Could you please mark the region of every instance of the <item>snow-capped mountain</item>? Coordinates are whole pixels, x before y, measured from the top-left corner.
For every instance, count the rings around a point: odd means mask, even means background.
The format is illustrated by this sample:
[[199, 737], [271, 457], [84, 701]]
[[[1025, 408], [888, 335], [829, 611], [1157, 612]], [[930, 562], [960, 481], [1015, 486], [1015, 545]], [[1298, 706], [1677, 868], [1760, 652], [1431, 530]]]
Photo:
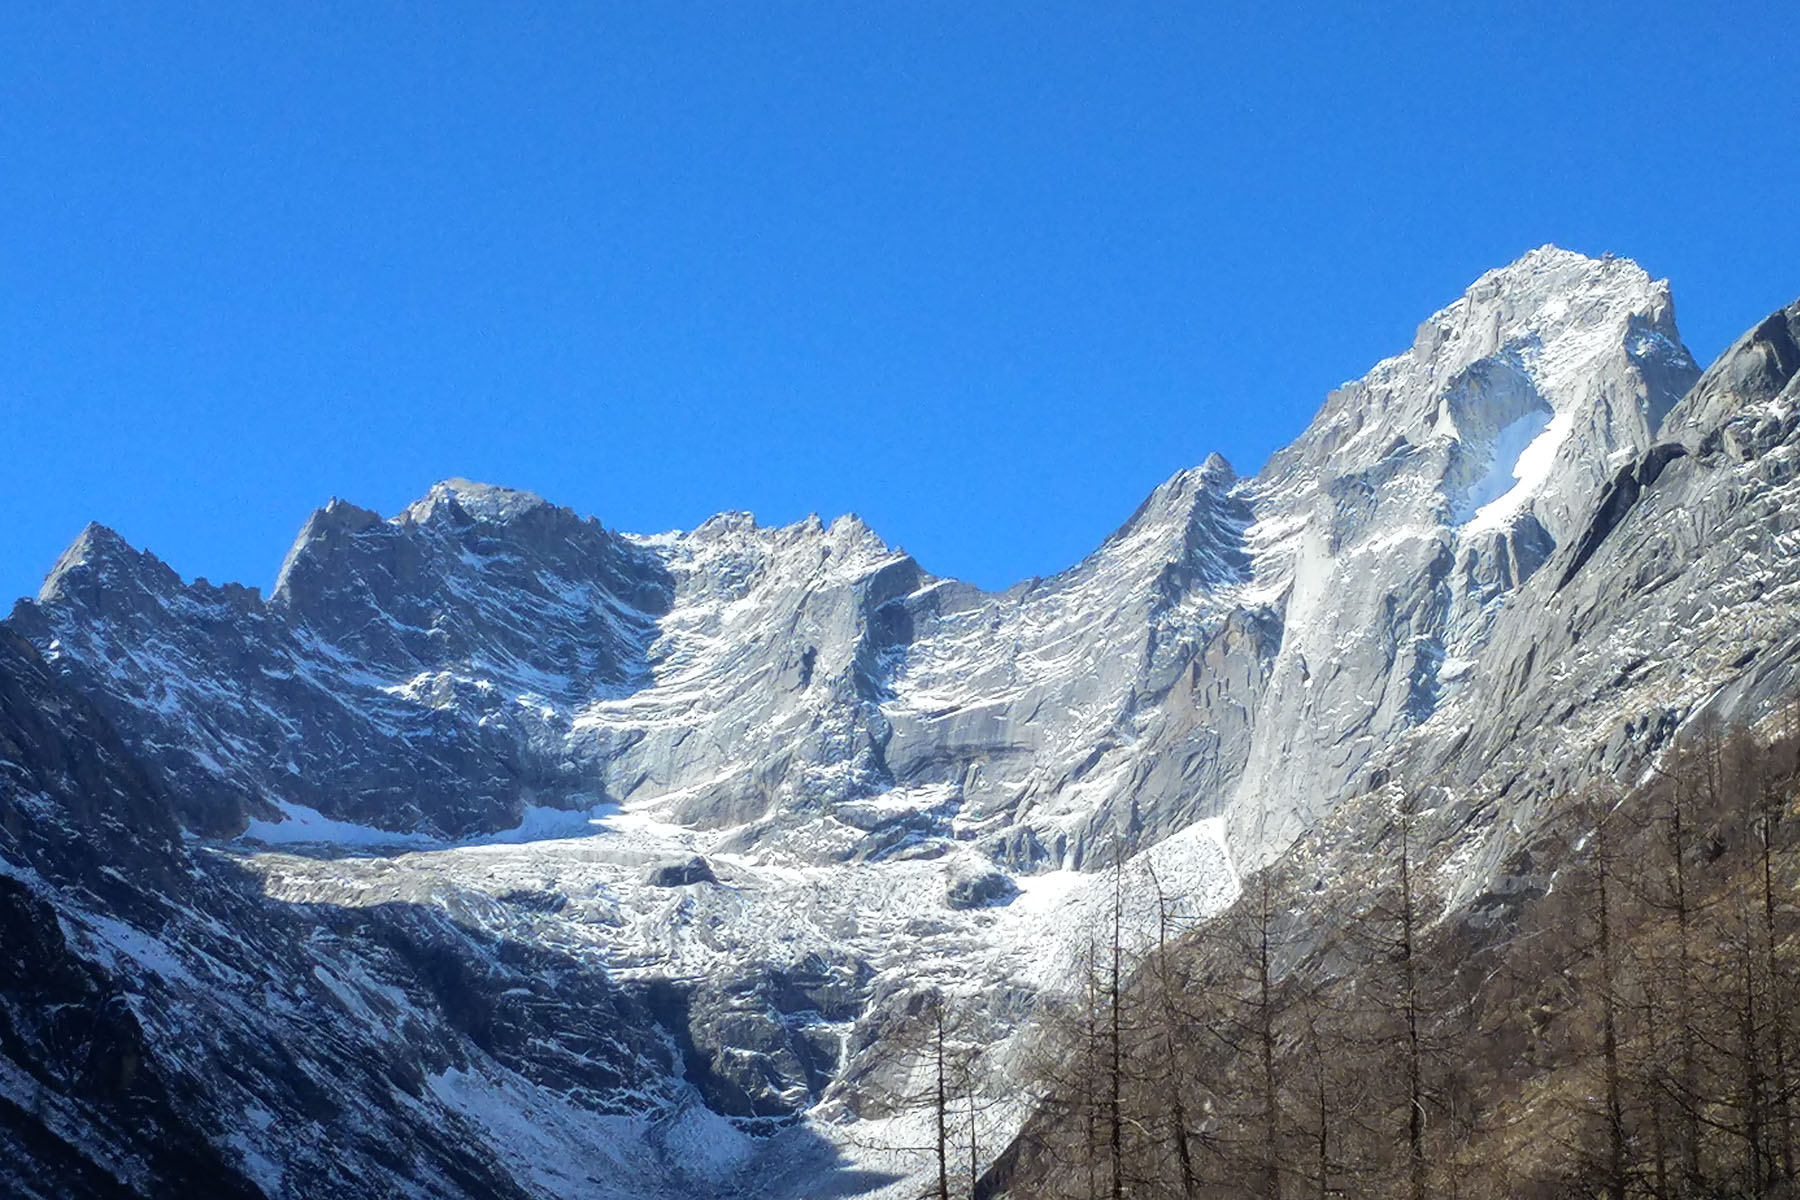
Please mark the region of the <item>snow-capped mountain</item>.
[[[99, 526], [86, 529], [10, 622], [0, 674], [0, 890], [31, 953], [19, 979], [58, 979], [60, 1001], [0, 977], [0, 1132], [43, 1194], [105, 1195], [107, 1174], [148, 1191], [214, 1172], [263, 1195], [847, 1195], [898, 1187], [918, 1164], [905, 1061], [885, 1035], [927, 988], [950, 995], [985, 1054], [983, 1154], [996, 1154], [1025, 1112], [1013, 1082], [1035, 1005], [1062, 986], [1118, 859], [1145, 937], [1150, 878], [1200, 920], [1253, 871], [1390, 776], [1439, 789], [1433, 836], [1456, 845], [1458, 904], [1513, 885], [1508, 864], [1543, 807], [1588, 774], [1634, 774], [1701, 705], [1748, 715], [1793, 680], [1800, 643], [1800, 538], [1789, 519], [1800, 447], [1800, 304], [1762, 322], [1703, 375], [1679, 341], [1668, 287], [1628, 261], [1543, 248], [1483, 278], [1419, 327], [1411, 346], [1330, 395], [1309, 429], [1248, 480], [1216, 456], [1162, 484], [1101, 548], [1062, 574], [995, 593], [934, 576], [852, 516], [770, 529], [728, 513], [686, 533], [628, 536], [523, 492], [451, 479], [390, 520], [335, 499], [306, 522], [271, 593], [193, 582]], [[48, 1028], [49, 1003], [117, 1009], [124, 1034]], [[354, 1148], [321, 1168], [319, 1144]]]

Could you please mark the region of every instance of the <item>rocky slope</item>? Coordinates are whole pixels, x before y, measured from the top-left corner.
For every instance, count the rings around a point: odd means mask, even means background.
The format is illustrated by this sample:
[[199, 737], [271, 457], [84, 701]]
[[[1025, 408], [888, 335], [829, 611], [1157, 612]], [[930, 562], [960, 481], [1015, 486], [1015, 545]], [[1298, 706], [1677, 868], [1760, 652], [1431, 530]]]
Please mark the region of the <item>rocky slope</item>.
[[[1216, 457], [1165, 482], [1097, 552], [1063, 574], [994, 594], [934, 576], [851, 517], [771, 529], [730, 513], [683, 534], [625, 536], [526, 493], [451, 480], [391, 520], [335, 500], [306, 523], [272, 592], [194, 582], [92, 526], [13, 616], [5, 672], [21, 714], [80, 710], [65, 757], [117, 765], [130, 787], [69, 776], [38, 736], [0, 743], [10, 773], [0, 858], [46, 939], [40, 957], [128, 1007], [168, 1095], [151, 1106], [195, 1156], [184, 1166], [133, 1165], [138, 1183], [228, 1167], [247, 1189], [312, 1196], [305, 1146], [322, 1137], [372, 1148], [338, 1169], [403, 1194], [657, 1194], [675, 1143], [706, 1169], [667, 1185], [679, 1193], [867, 1191], [916, 1167], [905, 1061], [882, 1043], [924, 988], [951, 995], [985, 1057], [984, 1152], [996, 1153], [1023, 1114], [1011, 1083], [1034, 1002], [1060, 985], [1109, 884], [1092, 870], [1122, 858], [1139, 936], [1147, 936], [1150, 871], [1193, 920], [1229, 901], [1238, 877], [1331, 825], [1381, 778], [1430, 785], [1458, 906], [1516, 885], [1511, 856], [1560, 789], [1595, 769], [1630, 776], [1702, 704], [1753, 713], [1792, 678], [1800, 633], [1792, 526], [1800, 307], [1764, 321], [1702, 376], [1678, 339], [1668, 288], [1628, 261], [1544, 248], [1484, 278], [1420, 327], [1411, 347], [1331, 395], [1308, 431], [1248, 480]], [[21, 1128], [47, 1180], [68, 1163], [121, 1176], [149, 1134], [116, 1131], [120, 1100], [88, 1097], [45, 1066], [22, 976], [7, 981], [0, 1101], [69, 1106]], [[121, 894], [90, 891], [70, 862], [117, 844]], [[304, 1076], [325, 1098], [265, 1093]]]

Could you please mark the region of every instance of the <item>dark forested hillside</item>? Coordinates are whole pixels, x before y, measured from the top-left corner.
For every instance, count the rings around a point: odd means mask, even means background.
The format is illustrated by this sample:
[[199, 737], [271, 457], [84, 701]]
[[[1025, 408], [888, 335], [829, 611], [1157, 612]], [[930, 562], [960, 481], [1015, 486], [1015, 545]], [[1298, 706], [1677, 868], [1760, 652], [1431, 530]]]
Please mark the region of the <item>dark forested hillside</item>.
[[1687, 731], [1662, 766], [1632, 791], [1600, 789], [1566, 797], [1511, 872], [1531, 884], [1476, 909], [1446, 915], [1441, 897], [1455, 843], [1440, 839], [1428, 794], [1385, 787], [1362, 802], [1387, 810], [1358, 875], [1331, 872], [1345, 850], [1314, 839], [1293, 859], [1246, 881], [1241, 899], [1222, 919], [1115, 970], [1112, 949], [1098, 946], [1088, 983], [1046, 1032], [1038, 1062], [1045, 1098], [1037, 1116], [984, 1182], [984, 1194], [1056, 1197], [1781, 1197], [1795, 1194], [1800, 1075], [1800, 910], [1799, 705], [1762, 735], [1704, 720]]

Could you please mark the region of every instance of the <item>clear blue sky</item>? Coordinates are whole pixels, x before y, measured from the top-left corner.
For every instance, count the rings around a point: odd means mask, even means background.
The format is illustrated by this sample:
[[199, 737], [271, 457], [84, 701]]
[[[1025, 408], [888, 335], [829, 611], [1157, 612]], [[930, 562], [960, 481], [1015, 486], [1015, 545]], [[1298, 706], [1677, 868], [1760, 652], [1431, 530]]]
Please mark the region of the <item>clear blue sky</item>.
[[335, 494], [391, 514], [438, 478], [459, 474], [530, 488], [626, 530], [689, 527], [721, 508], [748, 508], [770, 523], [854, 510], [933, 570], [995, 586], [1066, 567], [1099, 542], [1160, 479], [1218, 449], [1247, 473], [1301, 429], [1330, 387], [1409, 343], [1415, 324], [1482, 272], [1544, 242], [1629, 255], [1674, 282], [1683, 331], [1701, 359], [1800, 290], [1796, 14], [1771, 3], [1361, 5], [781, 3], [6, 5], [0, 18], [0, 591], [27, 593], [86, 520], [105, 521], [185, 574], [267, 585], [306, 513]]

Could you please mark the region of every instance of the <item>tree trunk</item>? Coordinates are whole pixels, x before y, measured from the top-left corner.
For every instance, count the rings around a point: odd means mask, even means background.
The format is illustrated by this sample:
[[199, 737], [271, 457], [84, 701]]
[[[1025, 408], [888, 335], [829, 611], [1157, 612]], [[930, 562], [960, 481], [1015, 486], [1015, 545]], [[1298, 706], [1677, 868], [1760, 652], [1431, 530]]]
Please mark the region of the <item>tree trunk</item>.
[[1279, 1200], [1281, 1193], [1279, 1153], [1279, 1112], [1275, 1063], [1275, 1035], [1270, 944], [1270, 925], [1272, 920], [1270, 871], [1266, 868], [1261, 874], [1260, 909], [1258, 917], [1258, 1030], [1262, 1091], [1263, 1143], [1263, 1189], [1268, 1200]]
[[1110, 1193], [1113, 1200], [1124, 1200], [1123, 1120], [1122, 993], [1122, 849], [1115, 840], [1113, 875], [1114, 885], [1109, 983], [1110, 1056], [1108, 1105], [1111, 1184]]
[[1426, 1127], [1424, 1101], [1422, 1047], [1420, 1031], [1420, 1004], [1415, 956], [1416, 915], [1413, 898], [1410, 853], [1411, 798], [1405, 802], [1401, 818], [1400, 884], [1401, 888], [1401, 955], [1404, 1019], [1406, 1028], [1408, 1100], [1409, 1193], [1412, 1200], [1425, 1200], [1427, 1189]]
[[1761, 881], [1765, 942], [1764, 946], [1771, 1016], [1770, 1025], [1773, 1110], [1769, 1116], [1776, 1126], [1775, 1144], [1781, 1179], [1791, 1185], [1795, 1178], [1795, 1158], [1791, 1112], [1791, 1091], [1787, 1061], [1787, 1027], [1789, 998], [1783, 985], [1783, 973], [1778, 957], [1778, 896], [1773, 875], [1773, 845], [1776, 821], [1782, 809], [1781, 795], [1770, 784], [1762, 798], [1759, 826]]
[[1171, 1135], [1177, 1158], [1182, 1200], [1195, 1200], [1199, 1187], [1188, 1127], [1179, 1063], [1178, 1035], [1180, 1023], [1169, 941], [1169, 907], [1153, 864], [1148, 866], [1158, 905], [1157, 980], [1159, 1015], [1162, 1022], [1163, 1084], [1168, 1100]]
[[949, 1170], [948, 1097], [946, 1074], [945, 1033], [941, 999], [934, 1007], [934, 1037], [936, 1076], [935, 1112], [939, 1200], [949, 1200]]
[[1687, 782], [1684, 770], [1674, 782], [1669, 820], [1669, 846], [1672, 870], [1672, 898], [1677, 924], [1677, 956], [1674, 986], [1674, 1025], [1677, 1042], [1677, 1099], [1685, 1124], [1681, 1144], [1684, 1191], [1692, 1193], [1700, 1189], [1700, 1126], [1692, 990], [1693, 986], [1691, 912], [1685, 873], [1686, 839], [1683, 790]]
[[1626, 1144], [1618, 1040], [1617, 985], [1612, 942], [1610, 846], [1606, 827], [1607, 813], [1601, 812], [1597, 818], [1595, 832], [1595, 862], [1600, 955], [1602, 1016], [1602, 1048], [1605, 1080], [1608, 1159], [1606, 1184], [1609, 1200], [1625, 1200], [1627, 1183], [1626, 1170]]

